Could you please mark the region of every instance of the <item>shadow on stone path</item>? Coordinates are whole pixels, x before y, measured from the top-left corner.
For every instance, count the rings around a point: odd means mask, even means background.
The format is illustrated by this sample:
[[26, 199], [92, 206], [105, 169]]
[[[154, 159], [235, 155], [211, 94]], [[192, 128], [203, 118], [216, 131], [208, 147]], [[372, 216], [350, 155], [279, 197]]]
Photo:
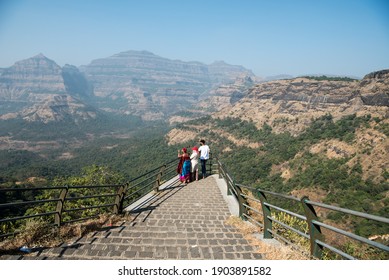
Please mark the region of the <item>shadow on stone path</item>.
[[179, 185], [172, 185], [148, 198], [129, 213], [126, 221], [117, 226], [88, 234], [69, 243], [58, 247], [42, 249], [27, 255], [16, 255], [0, 256], [1, 259], [111, 259], [117, 260], [122, 259], [182, 259], [186, 260], [199, 259], [261, 259], [262, 255], [256, 252], [256, 248], [250, 245], [236, 228], [225, 224], [225, 222], [231, 215], [213, 176], [194, 182], [185, 186]]

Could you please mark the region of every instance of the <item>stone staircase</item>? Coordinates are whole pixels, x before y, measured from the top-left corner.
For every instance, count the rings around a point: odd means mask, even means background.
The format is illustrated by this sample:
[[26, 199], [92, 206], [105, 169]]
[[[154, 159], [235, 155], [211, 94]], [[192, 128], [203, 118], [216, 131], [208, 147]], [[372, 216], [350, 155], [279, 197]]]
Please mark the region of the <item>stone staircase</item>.
[[258, 248], [252, 247], [239, 231], [235, 228], [224, 223], [231, 214], [218, 186], [215, 175], [202, 180], [184, 186], [177, 183], [169, 186], [157, 193], [146, 198], [131, 211], [120, 225], [91, 233], [59, 247], [42, 249], [26, 255], [16, 255], [0, 256], [1, 259], [128, 259], [182, 259], [186, 260], [199, 259], [261, 259], [262, 255], [256, 252]]

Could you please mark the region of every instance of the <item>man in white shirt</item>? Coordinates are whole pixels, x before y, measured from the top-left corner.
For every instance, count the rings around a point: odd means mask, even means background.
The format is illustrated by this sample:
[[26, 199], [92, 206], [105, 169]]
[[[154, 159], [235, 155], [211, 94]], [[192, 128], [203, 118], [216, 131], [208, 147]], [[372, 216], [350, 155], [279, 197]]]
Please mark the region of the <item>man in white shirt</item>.
[[200, 153], [200, 158], [202, 170], [202, 172], [203, 180], [206, 176], [206, 162], [209, 158], [210, 150], [209, 146], [205, 144], [205, 140], [201, 139], [203, 140], [200, 140], [200, 146], [198, 150]]

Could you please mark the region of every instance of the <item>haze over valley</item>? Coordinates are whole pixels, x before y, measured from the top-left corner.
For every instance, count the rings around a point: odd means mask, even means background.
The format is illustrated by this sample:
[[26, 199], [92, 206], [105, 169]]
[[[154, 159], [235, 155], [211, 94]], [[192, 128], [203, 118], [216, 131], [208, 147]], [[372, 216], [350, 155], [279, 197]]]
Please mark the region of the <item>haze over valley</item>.
[[[0, 1], [0, 188], [47, 186], [85, 177], [86, 173], [102, 169], [103, 175], [122, 183], [177, 157], [177, 150], [199, 144], [199, 139], [205, 139], [215, 157], [221, 160], [239, 183], [301, 198], [307, 196], [316, 201], [384, 217], [389, 213], [389, 38], [388, 4], [383, 1], [285, 1], [109, 1], [20, 1]], [[361, 223], [345, 215], [333, 215], [323, 210], [320, 217], [366, 237], [387, 234], [388, 229], [369, 222]]]

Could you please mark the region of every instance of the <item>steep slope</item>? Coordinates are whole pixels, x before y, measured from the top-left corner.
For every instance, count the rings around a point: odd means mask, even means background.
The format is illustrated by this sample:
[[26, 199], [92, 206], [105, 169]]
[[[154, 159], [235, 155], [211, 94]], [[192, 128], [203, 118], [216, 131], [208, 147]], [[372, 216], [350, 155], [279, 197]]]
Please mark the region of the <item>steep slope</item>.
[[46, 123], [52, 121], [56, 121], [68, 119], [74, 121], [85, 119], [96, 118], [97, 111], [83, 103], [79, 98], [84, 99], [93, 95], [89, 84], [83, 75], [76, 67], [68, 65], [62, 68], [53, 61], [41, 54], [31, 58], [17, 62], [12, 66], [3, 70], [0, 76], [0, 100], [2, 101], [0, 107], [0, 119], [22, 118], [28, 121], [40, 121]]
[[42, 53], [31, 58], [17, 62], [12, 66], [3, 70], [0, 77], [0, 85], [1, 93], [0, 98], [4, 100], [34, 99], [33, 94], [62, 94], [66, 93], [64, 82], [61, 74], [63, 70], [55, 62], [45, 57]]
[[[259, 159], [266, 155], [266, 146], [270, 145], [269, 152], [276, 153], [283, 150], [279, 157], [287, 161], [273, 161], [272, 173], [266, 173], [269, 175], [281, 172], [283, 180], [288, 180], [302, 171], [297, 167], [302, 165], [297, 163], [291, 169], [289, 155], [310, 154], [330, 160], [344, 160], [345, 169], [360, 171], [362, 180], [370, 180], [377, 184], [388, 180], [389, 160], [389, 106], [389, 71], [385, 70], [368, 74], [360, 81], [350, 81], [318, 80], [302, 78], [266, 82], [254, 85], [244, 97], [233, 103], [229, 100], [228, 93], [223, 96], [224, 103], [219, 102], [219, 111], [214, 113], [208, 118], [196, 120], [181, 124], [165, 136], [169, 144], [185, 144], [203, 138], [210, 140], [221, 157], [232, 157], [238, 149], [249, 149]], [[211, 97], [209, 103], [216, 102]], [[275, 142], [270, 144], [270, 137]], [[256, 137], [256, 130], [260, 131]], [[297, 158], [294, 162], [300, 162]]]
[[297, 78], [289, 80], [284, 80], [274, 81], [258, 84], [251, 89], [250, 93], [236, 104], [232, 105], [217, 113], [213, 116], [220, 118], [229, 117], [236, 117], [247, 120], [252, 120], [258, 127], [262, 127], [265, 123], [269, 124], [277, 133], [288, 131], [294, 135], [297, 135], [305, 129], [310, 124], [312, 120], [326, 114], [331, 114], [336, 120], [346, 115], [355, 114], [359, 115], [370, 114], [374, 117], [385, 116], [388, 114], [388, 104], [389, 87], [387, 83], [389, 79], [388, 73], [381, 75], [377, 78], [372, 79], [369, 74], [361, 81], [339, 81], [325, 80], [321, 81], [304, 78]]

